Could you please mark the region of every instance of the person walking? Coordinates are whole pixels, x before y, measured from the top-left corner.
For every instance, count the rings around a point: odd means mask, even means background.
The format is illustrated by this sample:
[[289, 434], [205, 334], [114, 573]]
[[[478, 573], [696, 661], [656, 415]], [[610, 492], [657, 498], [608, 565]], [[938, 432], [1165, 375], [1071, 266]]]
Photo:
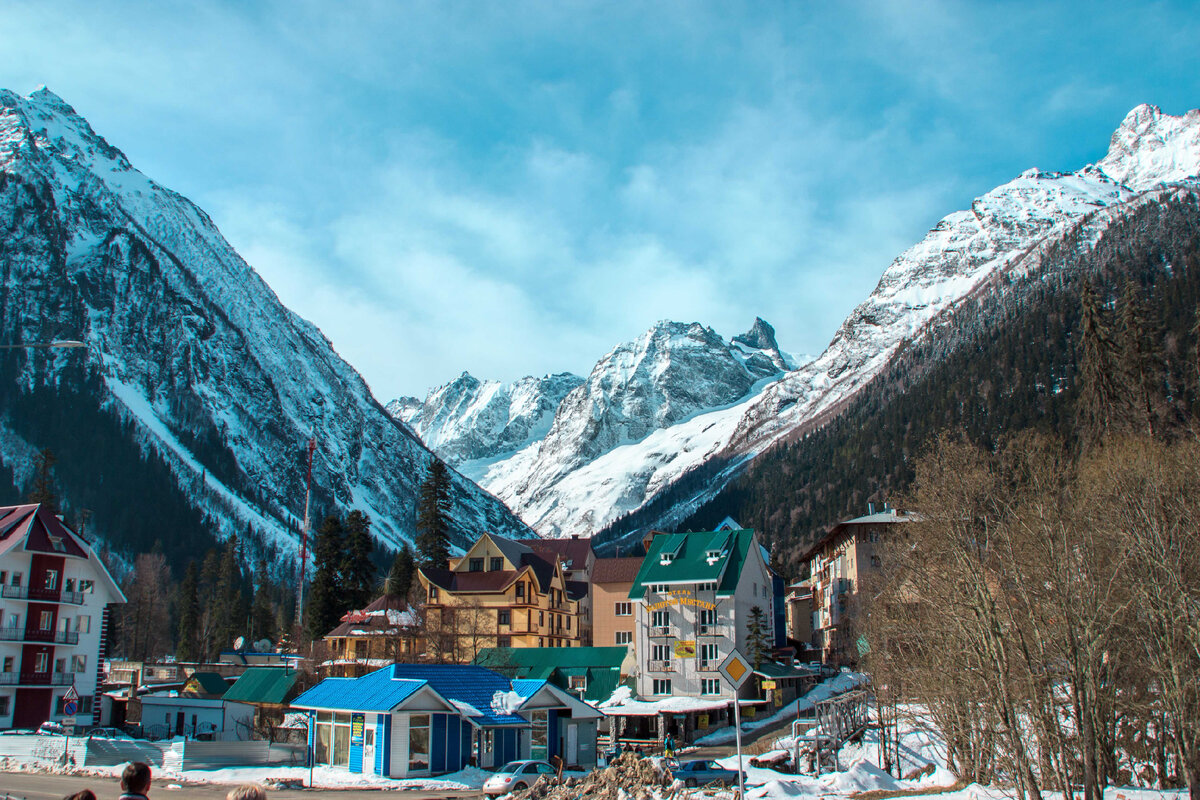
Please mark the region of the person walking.
[[667, 733], [664, 743], [664, 756], [669, 759], [675, 757], [675, 743], [672, 733]]
[[151, 768], [146, 762], [132, 762], [123, 770], [120, 783], [122, 793], [119, 800], [148, 800], [148, 793], [151, 783]]

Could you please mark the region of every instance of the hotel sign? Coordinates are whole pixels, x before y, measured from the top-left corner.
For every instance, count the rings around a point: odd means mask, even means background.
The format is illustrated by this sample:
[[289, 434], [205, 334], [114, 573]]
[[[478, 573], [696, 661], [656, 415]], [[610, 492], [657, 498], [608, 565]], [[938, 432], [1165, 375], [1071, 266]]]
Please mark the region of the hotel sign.
[[716, 610], [716, 603], [696, 598], [692, 590], [671, 590], [665, 599], [647, 606], [647, 611], [654, 611], [663, 609], [672, 605], [691, 606], [709, 610]]

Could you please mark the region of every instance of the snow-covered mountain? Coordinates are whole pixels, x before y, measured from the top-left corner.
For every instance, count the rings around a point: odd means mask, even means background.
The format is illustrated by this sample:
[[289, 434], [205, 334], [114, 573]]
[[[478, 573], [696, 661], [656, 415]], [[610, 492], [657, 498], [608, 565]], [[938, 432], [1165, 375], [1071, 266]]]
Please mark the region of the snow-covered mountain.
[[[291, 550], [304, 498], [303, 452], [310, 437], [318, 443], [312, 472], [318, 508], [360, 508], [373, 516], [375, 534], [393, 546], [412, 536], [416, 493], [431, 454], [408, 430], [393, 420], [315, 326], [291, 313], [224, 239], [204, 211], [140, 173], [61, 99], [44, 88], [26, 98], [0, 89], [0, 342], [79, 338], [88, 343], [88, 365], [101, 376], [93, 407], [117, 408], [142, 449], [162, 455], [192, 505], [212, 520], [218, 533], [255, 531]], [[520, 536], [531, 534], [499, 501], [456, 474], [452, 490], [458, 544], [486, 530]], [[67, 355], [57, 354], [45, 359], [23, 356], [4, 365], [16, 370], [15, 386], [55, 385]], [[20, 475], [36, 442], [20, 442], [11, 419], [0, 418], [0, 465]]]
[[[619, 517], [642, 508], [670, 489], [682, 496], [656, 515], [654, 523], [669, 526], [716, 492], [767, 446], [826, 421], [878, 374], [906, 342], [935, 328], [943, 314], [1008, 270], [1037, 270], [1046, 247], [1074, 236], [1073, 246], [1087, 247], [1107, 221], [1140, 204], [1156, 202], [1159, 192], [1194, 189], [1200, 174], [1200, 110], [1176, 117], [1144, 104], [1132, 110], [1113, 134], [1108, 153], [1100, 162], [1069, 173], [1030, 170], [976, 199], [970, 208], [947, 215], [922, 240], [900, 255], [884, 272], [874, 292], [848, 316], [822, 355], [796, 366], [771, 359], [774, 368], [789, 367], [784, 376], [747, 372], [765, 379], [752, 388], [744, 381], [692, 384], [686, 403], [663, 403], [643, 387], [653, 385], [654, 367], [639, 372], [626, 366], [648, 347], [641, 342], [673, 340], [677, 333], [654, 330], [635, 343], [619, 347], [598, 364], [588, 381], [565, 398], [546, 438], [505, 459], [487, 464], [479, 480], [544, 536], [599, 532]], [[735, 346], [777, 351], [772, 337], [761, 339], [756, 329], [734, 341]], [[703, 487], [680, 493], [681, 480], [705, 467]], [[711, 340], [700, 327], [695, 342]], [[705, 360], [712, 355], [711, 345], [704, 345]]]
[[[586, 380], [566, 375], [524, 379], [511, 386], [479, 381], [468, 375], [432, 391], [423, 404], [406, 397], [389, 404], [390, 412], [409, 423], [431, 448], [485, 486], [494, 487], [501, 499], [522, 509], [523, 518], [550, 536], [568, 532], [572, 520], [594, 518], [614, 500], [593, 489], [569, 493], [569, 505], [560, 502], [560, 493], [579, 474], [594, 475], [594, 464], [612, 452], [673, 429], [691, 419], [745, 400], [796, 365], [778, 346], [772, 326], [758, 318], [749, 331], [728, 341], [702, 324], [661, 321], [637, 339], [617, 346], [597, 363]], [[617, 470], [615, 481], [599, 481], [627, 496], [646, 493], [647, 487], [633, 484]], [[688, 458], [672, 447], [661, 455], [672, 460]], [[520, 422], [519, 435], [507, 435], [514, 421]]]
[[569, 392], [583, 383], [583, 379], [568, 372], [540, 377], [526, 377], [508, 385], [491, 380], [482, 381], [465, 372], [460, 377], [431, 391], [424, 401], [409, 397], [398, 398], [387, 404], [388, 413], [411, 427], [429, 447], [450, 464], [460, 468], [463, 464], [510, 454], [547, 435], [560, 402]]

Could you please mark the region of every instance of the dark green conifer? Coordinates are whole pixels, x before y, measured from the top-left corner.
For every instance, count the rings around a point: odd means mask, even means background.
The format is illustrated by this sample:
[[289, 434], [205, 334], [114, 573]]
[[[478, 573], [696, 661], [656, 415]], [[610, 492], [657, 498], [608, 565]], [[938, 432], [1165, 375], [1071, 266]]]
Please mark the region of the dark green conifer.
[[773, 649], [767, 627], [765, 615], [763, 609], [758, 605], [751, 607], [747, 630], [746, 646], [747, 650], [746, 658], [753, 664], [756, 669], [769, 657]]
[[418, 502], [416, 526], [417, 534], [416, 543], [420, 558], [420, 565], [424, 568], [446, 568], [449, 555], [449, 512], [451, 507], [449, 474], [445, 464], [435, 457], [431, 456], [426, 476], [421, 485]]
[[1121, 374], [1125, 384], [1124, 399], [1126, 419], [1125, 427], [1137, 432], [1153, 436], [1157, 433], [1156, 399], [1162, 396], [1163, 364], [1158, 326], [1151, 317], [1137, 284], [1130, 279], [1125, 285], [1121, 301], [1119, 335]]
[[274, 639], [276, 632], [276, 617], [271, 598], [274, 588], [268, 572], [266, 559], [259, 559], [256, 570], [256, 584], [250, 622], [250, 635], [252, 642], [263, 638]]
[[1081, 347], [1079, 382], [1079, 396], [1077, 408], [1077, 428], [1081, 439], [1085, 446], [1099, 442], [1117, 425], [1118, 389], [1116, 378], [1118, 366], [1116, 353], [1109, 325], [1094, 288], [1085, 282], [1081, 295], [1080, 343]]
[[27, 499], [31, 503], [40, 503], [50, 511], [56, 514], [60, 512], [59, 501], [53, 473], [53, 468], [56, 462], [56, 458], [51, 450], [47, 448], [40, 451], [34, 460], [34, 482]]
[[177, 608], [178, 620], [176, 657], [182, 661], [196, 661], [200, 658], [199, 635], [199, 618], [200, 614], [198, 590], [199, 577], [196, 562], [192, 561], [188, 565], [177, 592]]
[[345, 523], [346, 535], [346, 543], [341, 571], [344, 601], [348, 608], [355, 609], [361, 608], [370, 603], [375, 593], [377, 569], [371, 559], [373, 544], [370, 533], [371, 520], [369, 516], [356, 509], [348, 515]]
[[324, 521], [315, 538], [313, 552], [315, 571], [307, 598], [306, 619], [306, 629], [311, 639], [322, 639], [338, 622], [347, 609], [344, 603], [340, 569], [345, 556], [345, 531], [341, 518], [331, 514]]
[[408, 543], [404, 543], [393, 560], [384, 588], [385, 594], [406, 597], [411, 587], [416, 568], [414, 556], [412, 549]]

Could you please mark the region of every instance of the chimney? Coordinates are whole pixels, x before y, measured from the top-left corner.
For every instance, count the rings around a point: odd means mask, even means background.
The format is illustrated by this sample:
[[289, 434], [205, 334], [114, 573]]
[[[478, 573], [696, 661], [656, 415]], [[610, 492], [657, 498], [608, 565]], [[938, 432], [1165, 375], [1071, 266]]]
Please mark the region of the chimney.
[[868, 511], [869, 515], [873, 515], [875, 513], [874, 508], [874, 504], [872, 503], [868, 503]]

